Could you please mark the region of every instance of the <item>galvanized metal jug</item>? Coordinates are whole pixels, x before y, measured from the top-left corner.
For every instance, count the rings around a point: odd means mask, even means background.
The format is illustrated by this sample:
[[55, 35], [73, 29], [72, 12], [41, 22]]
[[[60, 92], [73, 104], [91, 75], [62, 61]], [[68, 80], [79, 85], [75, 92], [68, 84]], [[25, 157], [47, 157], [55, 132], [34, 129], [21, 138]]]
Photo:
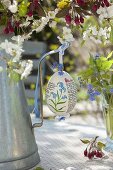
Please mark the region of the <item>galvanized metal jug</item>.
[[8, 77], [6, 69], [6, 65], [4, 62], [0, 61], [0, 66], [2, 66], [4, 70], [4, 71], [0, 72], [0, 170], [27, 170], [33, 167], [37, 164], [38, 164], [40, 160], [38, 152], [37, 143], [36, 145], [33, 129], [29, 112], [25, 96], [25, 92], [24, 87], [22, 81], [16, 82]]

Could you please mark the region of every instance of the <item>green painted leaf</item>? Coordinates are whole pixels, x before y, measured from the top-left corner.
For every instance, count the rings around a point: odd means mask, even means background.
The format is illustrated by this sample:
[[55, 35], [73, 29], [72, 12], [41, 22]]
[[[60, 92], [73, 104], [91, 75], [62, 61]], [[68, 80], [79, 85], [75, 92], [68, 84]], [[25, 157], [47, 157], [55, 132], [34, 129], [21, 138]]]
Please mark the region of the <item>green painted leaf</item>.
[[53, 105], [49, 104], [56, 112], [57, 110]]
[[53, 108], [55, 107], [50, 104], [49, 105], [57, 112], [63, 112], [65, 111], [58, 110], [55, 108]]
[[57, 89], [57, 91], [58, 101], [60, 98], [58, 91]]
[[90, 141], [86, 139], [79, 139], [83, 142], [82, 143], [86, 144], [90, 143]]
[[62, 107], [57, 110], [59, 111], [66, 107], [66, 106]]
[[56, 105], [54, 101], [52, 99], [48, 99], [55, 105]]
[[63, 104], [67, 102], [65, 101], [63, 102], [59, 102], [56, 104]]

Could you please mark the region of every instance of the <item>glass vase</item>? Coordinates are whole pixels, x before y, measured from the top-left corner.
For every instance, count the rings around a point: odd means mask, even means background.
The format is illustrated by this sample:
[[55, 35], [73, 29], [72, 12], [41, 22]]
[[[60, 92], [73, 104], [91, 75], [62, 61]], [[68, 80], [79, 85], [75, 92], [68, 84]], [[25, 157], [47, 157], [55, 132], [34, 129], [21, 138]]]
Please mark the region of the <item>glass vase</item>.
[[103, 111], [104, 119], [106, 127], [107, 138], [106, 139], [106, 145], [105, 150], [109, 152], [112, 152], [113, 154], [113, 94], [107, 93], [108, 94], [104, 94], [103, 97], [103, 103], [102, 101], [103, 105]]

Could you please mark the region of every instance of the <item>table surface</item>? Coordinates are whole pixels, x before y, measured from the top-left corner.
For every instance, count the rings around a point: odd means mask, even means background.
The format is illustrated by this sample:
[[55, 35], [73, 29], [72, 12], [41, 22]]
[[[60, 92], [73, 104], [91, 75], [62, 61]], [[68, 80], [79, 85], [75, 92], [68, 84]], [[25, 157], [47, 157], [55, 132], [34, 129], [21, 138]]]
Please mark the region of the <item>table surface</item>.
[[[46, 120], [44, 121], [44, 125], [40, 128], [35, 129], [35, 133], [36, 141], [37, 142], [41, 161], [37, 167], [41, 167], [45, 170], [113, 170], [113, 157], [111, 154], [108, 159], [93, 160], [89, 160], [85, 157], [83, 156], [83, 152], [85, 148], [85, 145], [79, 140], [82, 138], [88, 138], [96, 136], [100, 136], [100, 138], [104, 139], [106, 138], [106, 134], [103, 122], [101, 118], [96, 119], [91, 117], [88, 120], [79, 116], [75, 116], [68, 119], [64, 121], [58, 122], [60, 121], [50, 120]], [[37, 121], [36, 118], [32, 117], [33, 122]], [[34, 167], [33, 170], [35, 169]]]

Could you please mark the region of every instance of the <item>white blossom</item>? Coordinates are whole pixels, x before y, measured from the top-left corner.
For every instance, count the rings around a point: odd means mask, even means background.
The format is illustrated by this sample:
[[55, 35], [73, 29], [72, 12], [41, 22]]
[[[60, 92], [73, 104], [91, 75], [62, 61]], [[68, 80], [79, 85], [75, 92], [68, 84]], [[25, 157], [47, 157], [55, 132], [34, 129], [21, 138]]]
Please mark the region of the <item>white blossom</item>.
[[20, 27], [28, 27], [30, 25], [30, 21], [26, 21], [21, 24], [20, 23]]
[[8, 8], [12, 13], [16, 13], [18, 9], [17, 2], [16, 0], [13, 0], [13, 4], [10, 4]]
[[61, 43], [64, 43], [65, 41], [70, 42], [74, 41], [74, 38], [71, 32], [71, 29], [66, 27], [63, 27], [63, 34], [62, 38], [58, 36], [57, 38], [58, 38]]
[[108, 8], [104, 8], [100, 6], [101, 7], [97, 10], [97, 14], [99, 14], [99, 18], [101, 22], [104, 18], [109, 18], [109, 9]]
[[12, 43], [14, 42], [8, 42], [10, 41], [6, 40], [0, 44], [0, 48], [4, 49], [8, 55], [9, 54], [11, 57], [12, 55], [12, 61], [15, 62], [19, 61], [21, 57], [22, 52], [24, 52], [24, 50], [22, 48], [22, 44], [18, 44], [17, 42]]
[[93, 27], [89, 27], [86, 31], [83, 32], [83, 40], [87, 40], [88, 38], [94, 41], [95, 43], [99, 43], [99, 44], [103, 42], [100, 41], [100, 37], [105, 39], [105, 43], [104, 41], [105, 44], [108, 43], [108, 39], [110, 38], [111, 27], [107, 27], [103, 28], [102, 27], [98, 29], [94, 26], [91, 26]]
[[113, 16], [113, 6], [112, 4], [109, 8], [108, 6], [108, 14], [111, 19]]
[[87, 30], [83, 32], [83, 40], [87, 40], [89, 36], [90, 30]]
[[13, 36], [12, 39], [13, 40], [17, 42], [17, 44], [22, 45], [25, 39], [23, 36], [17, 35], [19, 36]]
[[94, 25], [94, 27], [90, 27], [90, 31], [91, 30], [93, 35], [97, 35], [98, 33], [97, 29]]
[[58, 9], [57, 7], [54, 11], [49, 11], [48, 14], [49, 19], [54, 19], [59, 10]]
[[49, 21], [49, 17], [47, 16], [45, 17], [43, 17], [39, 20], [34, 20], [32, 26], [32, 33], [34, 31], [38, 32], [42, 31], [45, 26], [46, 26]]
[[1, 1], [3, 4], [4, 5], [7, 7], [9, 7], [11, 5], [11, 1], [9, 0], [1, 0]]
[[90, 36], [90, 39], [96, 44], [101, 44], [102, 43], [101, 40], [97, 39], [96, 39], [92, 36]]
[[33, 61], [32, 60], [28, 60], [26, 63], [22, 63], [22, 66], [25, 67], [23, 73], [21, 75], [21, 79], [26, 78], [31, 72], [33, 65]]
[[59, 36], [57, 36], [57, 37], [61, 44], [62, 44], [66, 41], [62, 40], [64, 39]]
[[49, 27], [53, 28], [56, 27], [57, 22], [55, 21], [53, 21], [49, 23]]

